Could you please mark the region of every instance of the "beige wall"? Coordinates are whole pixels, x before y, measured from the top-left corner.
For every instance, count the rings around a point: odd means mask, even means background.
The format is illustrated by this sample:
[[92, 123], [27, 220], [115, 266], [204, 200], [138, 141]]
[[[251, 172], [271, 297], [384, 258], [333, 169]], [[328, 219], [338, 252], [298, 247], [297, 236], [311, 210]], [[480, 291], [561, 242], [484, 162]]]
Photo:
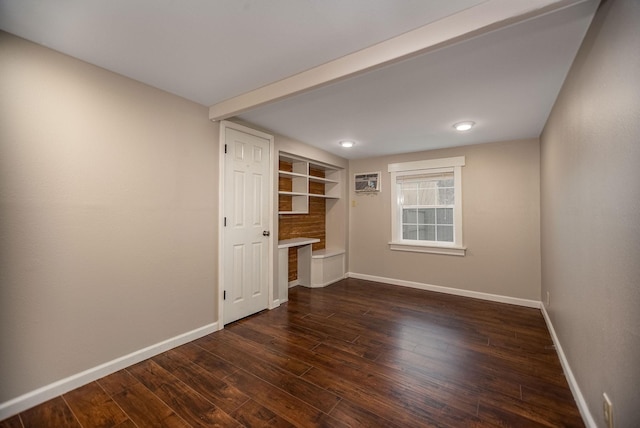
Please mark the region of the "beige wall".
[[550, 304], [547, 309], [571, 368], [596, 423], [603, 428], [602, 395], [605, 391], [613, 401], [615, 427], [640, 426], [640, 400], [638, 393], [640, 380], [640, 67], [640, 2], [633, 0], [609, 0], [601, 5], [561, 91], [541, 138], [542, 293], [550, 292]]
[[0, 35], [0, 403], [142, 348], [216, 321], [217, 200], [218, 126], [208, 120], [208, 109], [4, 33]]
[[[379, 194], [357, 195], [351, 190], [351, 199], [357, 206], [350, 208], [350, 272], [518, 298], [539, 300], [540, 292], [539, 210], [539, 145], [537, 139], [495, 143], [351, 161], [350, 165], [351, 181], [354, 173], [382, 171], [382, 190]], [[468, 249], [465, 257], [444, 255], [391, 251], [388, 244], [391, 238], [391, 218], [390, 181], [386, 166], [390, 163], [449, 157], [466, 156], [466, 165], [462, 169], [463, 197], [463, 221], [464, 243]]]

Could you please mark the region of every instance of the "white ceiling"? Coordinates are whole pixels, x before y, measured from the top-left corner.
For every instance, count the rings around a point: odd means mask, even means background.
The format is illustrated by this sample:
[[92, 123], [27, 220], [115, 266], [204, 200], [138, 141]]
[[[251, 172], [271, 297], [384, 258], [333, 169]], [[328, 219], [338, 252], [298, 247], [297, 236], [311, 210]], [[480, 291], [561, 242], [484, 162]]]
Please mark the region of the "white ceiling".
[[[336, 59], [481, 4], [496, 0], [214, 0], [0, 0], [0, 29], [207, 106], [215, 104]], [[598, 1], [589, 0], [469, 39], [459, 43], [247, 111], [238, 117], [273, 131], [316, 146], [345, 157], [356, 158], [452, 146], [539, 136], [560, 88], [590, 22]], [[474, 120], [478, 125], [465, 135], [454, 131], [451, 124], [460, 120]], [[348, 151], [337, 146], [341, 139], [355, 139], [356, 147]]]

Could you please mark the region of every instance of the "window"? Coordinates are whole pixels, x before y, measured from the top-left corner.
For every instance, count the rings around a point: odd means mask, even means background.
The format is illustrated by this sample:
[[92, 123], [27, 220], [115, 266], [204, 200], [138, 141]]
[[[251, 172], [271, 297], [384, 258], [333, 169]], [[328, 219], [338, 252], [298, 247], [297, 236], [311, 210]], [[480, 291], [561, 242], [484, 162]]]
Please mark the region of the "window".
[[424, 252], [457, 255], [464, 255], [465, 249], [462, 245], [462, 217], [461, 168], [465, 162], [464, 157], [451, 158], [391, 164], [388, 167], [391, 175], [392, 199], [392, 239], [390, 246], [392, 250]]
[[434, 241], [443, 242], [453, 242], [453, 224], [455, 195], [454, 190], [454, 178], [453, 173], [444, 173], [440, 174], [428, 174], [399, 176], [396, 180], [399, 192], [398, 199], [402, 215], [401, 221], [402, 225], [402, 240]]

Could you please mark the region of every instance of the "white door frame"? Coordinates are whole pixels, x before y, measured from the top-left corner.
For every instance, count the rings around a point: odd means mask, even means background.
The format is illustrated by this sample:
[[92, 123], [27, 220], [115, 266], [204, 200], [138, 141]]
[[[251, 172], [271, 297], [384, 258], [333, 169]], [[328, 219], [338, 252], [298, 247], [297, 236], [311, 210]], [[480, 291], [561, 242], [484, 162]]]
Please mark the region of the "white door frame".
[[228, 121], [224, 120], [220, 122], [219, 153], [219, 208], [218, 215], [219, 219], [218, 232], [218, 323], [219, 329], [224, 329], [224, 320], [223, 316], [224, 306], [224, 269], [225, 265], [224, 242], [224, 222], [225, 170], [226, 166], [225, 157], [226, 129], [233, 129], [265, 139], [269, 141], [269, 154], [270, 158], [269, 185], [268, 199], [269, 201], [268, 212], [270, 213], [268, 225], [271, 233], [271, 240], [268, 246], [268, 277], [267, 281], [268, 293], [268, 309], [272, 309], [279, 306], [279, 301], [274, 299], [274, 250], [274, 241], [277, 237], [275, 226], [274, 211], [274, 180], [273, 161], [275, 153], [274, 140], [274, 136], [251, 128]]

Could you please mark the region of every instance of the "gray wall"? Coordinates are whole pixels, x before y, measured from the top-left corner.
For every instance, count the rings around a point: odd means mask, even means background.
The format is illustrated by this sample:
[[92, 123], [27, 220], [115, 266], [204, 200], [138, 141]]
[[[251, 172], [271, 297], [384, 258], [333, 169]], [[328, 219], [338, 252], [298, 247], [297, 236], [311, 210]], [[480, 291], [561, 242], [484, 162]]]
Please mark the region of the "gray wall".
[[[539, 144], [537, 139], [477, 145], [350, 161], [351, 182], [355, 173], [382, 171], [382, 191], [378, 194], [355, 194], [351, 183], [350, 199], [356, 203], [350, 207], [350, 222], [349, 271], [355, 273], [524, 299], [540, 300], [539, 193]], [[468, 249], [465, 257], [457, 256], [391, 251], [388, 244], [391, 239], [391, 222], [390, 179], [387, 167], [389, 163], [441, 158], [465, 155], [467, 164], [462, 168], [463, 218], [464, 244]]]
[[218, 126], [208, 120], [208, 109], [2, 32], [0, 35], [0, 403], [103, 363], [217, 321], [217, 204]]
[[541, 138], [541, 211], [542, 295], [550, 294], [550, 305], [546, 307], [569, 363], [596, 423], [603, 427], [602, 395], [605, 391], [613, 401], [616, 427], [640, 427], [640, 399], [638, 395], [640, 380], [640, 69], [640, 3], [636, 0], [608, 0], [601, 5], [557, 100]]

